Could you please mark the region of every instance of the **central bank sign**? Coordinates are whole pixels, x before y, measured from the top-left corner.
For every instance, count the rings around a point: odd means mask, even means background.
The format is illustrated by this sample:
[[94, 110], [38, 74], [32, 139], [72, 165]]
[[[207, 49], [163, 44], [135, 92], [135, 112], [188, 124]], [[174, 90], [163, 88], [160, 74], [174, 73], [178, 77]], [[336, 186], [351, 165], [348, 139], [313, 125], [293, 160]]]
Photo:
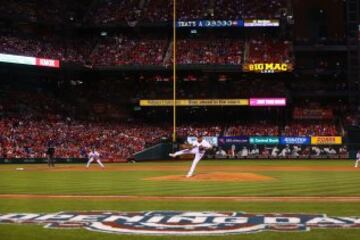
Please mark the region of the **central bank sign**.
[[250, 137], [249, 140], [250, 144], [257, 144], [261, 145], [272, 144], [277, 144], [275, 145], [279, 144], [279, 138], [277, 137]]
[[241, 212], [186, 212], [157, 211], [153, 212], [63, 212], [51, 214], [23, 213], [13, 213], [0, 215], [0, 223], [9, 224], [9, 223], [24, 224], [44, 224], [46, 228], [83, 228], [94, 231], [100, 232], [124, 234], [165, 235], [214, 235], [233, 234], [250, 233], [266, 231], [308, 231], [312, 228], [360, 228], [360, 217], [331, 217], [321, 214], [317, 215], [303, 214], [249, 214]]

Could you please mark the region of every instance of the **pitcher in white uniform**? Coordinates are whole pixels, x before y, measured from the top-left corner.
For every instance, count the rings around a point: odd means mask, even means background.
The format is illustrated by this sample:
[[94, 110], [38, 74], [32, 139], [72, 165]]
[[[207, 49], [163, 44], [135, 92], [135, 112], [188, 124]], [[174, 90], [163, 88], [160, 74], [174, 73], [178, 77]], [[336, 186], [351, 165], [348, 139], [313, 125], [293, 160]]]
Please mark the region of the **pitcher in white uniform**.
[[93, 161], [96, 161], [103, 169], [104, 167], [104, 166], [101, 161], [100, 159], [100, 155], [99, 152], [96, 151], [94, 147], [89, 154], [88, 156], [89, 160], [88, 159], [87, 166], [86, 165], [87, 169]]
[[188, 178], [192, 176], [198, 163], [202, 158], [205, 154], [206, 150], [208, 150], [212, 148], [211, 144], [204, 139], [203, 138], [202, 136], [198, 136], [196, 142], [195, 140], [192, 144], [192, 148], [179, 151], [172, 154], [171, 152], [169, 155], [170, 156], [174, 158], [181, 155], [188, 154], [194, 154], [195, 156], [190, 169], [187, 175], [185, 176], [188, 177]]

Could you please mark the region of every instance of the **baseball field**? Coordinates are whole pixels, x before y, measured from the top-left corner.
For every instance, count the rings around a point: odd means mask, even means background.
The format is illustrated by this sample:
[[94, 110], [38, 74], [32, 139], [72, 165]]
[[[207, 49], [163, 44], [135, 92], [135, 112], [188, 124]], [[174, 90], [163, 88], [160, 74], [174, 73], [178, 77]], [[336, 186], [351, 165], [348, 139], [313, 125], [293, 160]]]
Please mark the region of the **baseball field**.
[[[184, 177], [190, 165], [188, 161], [174, 161], [143, 163], [109, 164], [102, 170], [96, 163], [88, 169], [83, 165], [58, 165], [50, 170], [46, 165], [0, 165], [0, 217], [10, 213], [27, 213], [90, 212], [140, 212], [155, 211], [242, 212], [253, 214], [323, 214], [336, 217], [360, 217], [360, 169], [353, 168], [353, 162], [348, 160], [203, 160], [198, 165], [195, 177], [188, 179]], [[208, 239], [313, 239], [321, 240], [338, 239], [360, 239], [360, 224], [350, 228], [313, 228], [309, 231], [266, 231], [254, 233], [210, 236], [176, 236], [116, 234], [92, 231], [82, 228], [44, 228], [44, 224], [20, 223], [9, 223], [5, 222], [0, 225], [0, 239], [13, 240], [23, 239], [32, 240], [50, 239], [54, 240], [73, 239], [79, 240], [84, 239]]]

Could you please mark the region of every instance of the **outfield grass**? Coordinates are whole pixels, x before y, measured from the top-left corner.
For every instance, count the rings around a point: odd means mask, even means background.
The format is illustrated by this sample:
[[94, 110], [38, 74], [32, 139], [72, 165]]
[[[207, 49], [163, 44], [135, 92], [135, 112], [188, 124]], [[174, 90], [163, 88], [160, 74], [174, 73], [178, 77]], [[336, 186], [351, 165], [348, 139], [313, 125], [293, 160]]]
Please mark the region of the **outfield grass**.
[[[0, 194], [7, 194], [11, 193], [24, 194], [71, 194], [114, 195], [165, 196], [236, 196], [247, 195], [272, 196], [360, 196], [360, 188], [355, 185], [360, 182], [360, 171], [306, 171], [259, 171], [255, 173], [271, 177], [275, 180], [263, 182], [191, 182], [155, 181], [143, 180], [146, 178], [169, 175], [184, 175], [190, 162], [178, 162], [168, 163], [139, 163], [130, 166], [135, 169], [139, 166], [153, 166], [155, 170], [145, 171], [108, 171], [98, 172], [82, 170], [74, 171], [61, 171], [57, 172], [47, 171], [27, 171], [27, 169], [35, 166], [25, 166], [25, 171], [15, 171], [16, 166], [8, 166], [0, 167]], [[319, 166], [320, 164], [330, 166], [351, 166], [353, 162], [347, 161], [283, 161], [223, 161], [202, 161], [197, 170], [201, 173], [201, 166], [212, 166], [218, 164], [222, 166], [247, 166], [256, 164], [258, 166]], [[156, 169], [160, 164], [170, 166], [184, 166], [183, 171], [161, 171]], [[114, 165], [107, 165], [109, 169]], [[124, 167], [129, 165], [123, 163]]]
[[[296, 171], [292, 172], [280, 171], [257, 171], [255, 173], [273, 177], [274, 181], [262, 182], [180, 182], [146, 181], [142, 178], [179, 174], [184, 174], [184, 171], [172, 171], [156, 170], [160, 166], [177, 166], [187, 168], [190, 162], [172, 162], [156, 163], [137, 163], [130, 166], [135, 168], [139, 166], [152, 166], [155, 170], [130, 171], [86, 171], [86, 169], [79, 171], [48, 171], [45, 166], [38, 171], [29, 169], [39, 167], [39, 165], [8, 165], [0, 166], [0, 194], [43, 194], [104, 195], [170, 196], [243, 196], [247, 195], [274, 196], [360, 196], [360, 171]], [[89, 211], [100, 210], [123, 211], [176, 210], [211, 211], [241, 211], [253, 213], [312, 213], [327, 214], [331, 216], [360, 216], [360, 204], [335, 202], [321, 203], [297, 202], [247, 202], [196, 200], [192, 201], [137, 200], [95, 199], [5, 199], [0, 197], [0, 213], [22, 212], [39, 213], [66, 211]], [[72, 240], [103, 239], [138, 239], [142, 240], [155, 239], [228, 239], [307, 239], [311, 240], [360, 239], [360, 229], [314, 229], [309, 232], [300, 232], [286, 233], [268, 232], [252, 234], [208, 237], [185, 237], [133, 236], [98, 233], [80, 229], [65, 230], [61, 229], [45, 229], [41, 226], [33, 225], [13, 225], [1, 224], [0, 229], [0, 240], [11, 240], [40, 240], [44, 239], [61, 240], [68, 239]], [[202, 161], [197, 170], [201, 172], [201, 166], [330, 166], [348, 167], [352, 166], [353, 162], [344, 160], [334, 161], [316, 161], [312, 160], [296, 161], [232, 161], [223, 160], [219, 161]], [[16, 167], [24, 167], [25, 171], [16, 171]], [[107, 169], [120, 165], [107, 165]], [[119, 167], [130, 165], [125, 163]], [[76, 167], [78, 165], [66, 165]]]

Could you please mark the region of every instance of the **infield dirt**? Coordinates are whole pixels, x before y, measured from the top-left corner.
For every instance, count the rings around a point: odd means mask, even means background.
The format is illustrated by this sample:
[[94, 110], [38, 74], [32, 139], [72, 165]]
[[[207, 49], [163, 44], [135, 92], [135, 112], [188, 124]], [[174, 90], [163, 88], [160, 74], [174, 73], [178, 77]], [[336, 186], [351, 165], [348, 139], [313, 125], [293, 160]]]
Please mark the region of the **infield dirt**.
[[226, 182], [252, 182], [267, 181], [274, 180], [274, 178], [267, 176], [257, 174], [253, 173], [238, 173], [218, 172], [215, 172], [211, 173], [207, 173], [197, 174], [189, 178], [183, 175], [171, 175], [148, 178], [143, 179], [145, 180], [162, 181], [203, 181]]

